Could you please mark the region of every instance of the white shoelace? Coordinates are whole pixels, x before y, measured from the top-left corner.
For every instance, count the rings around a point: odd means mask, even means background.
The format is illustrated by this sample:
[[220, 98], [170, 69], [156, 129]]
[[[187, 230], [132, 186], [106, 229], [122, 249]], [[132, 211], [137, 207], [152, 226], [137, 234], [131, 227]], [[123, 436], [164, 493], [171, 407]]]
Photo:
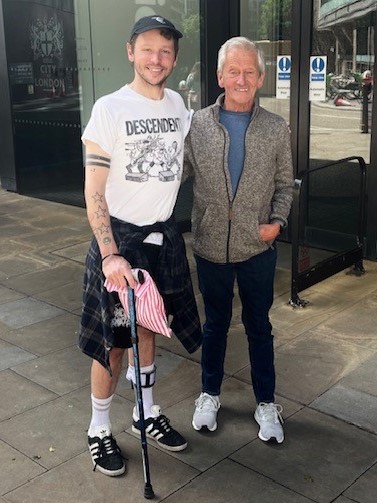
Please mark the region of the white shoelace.
[[205, 412], [209, 412], [216, 411], [219, 409], [220, 405], [218, 401], [213, 396], [206, 394], [202, 394], [195, 402], [196, 407], [201, 411]]
[[279, 419], [282, 424], [284, 421], [281, 414], [283, 410], [283, 408], [280, 404], [270, 403], [266, 403], [263, 402], [259, 403], [260, 408], [259, 409], [261, 417], [262, 415], [262, 420], [278, 423]]

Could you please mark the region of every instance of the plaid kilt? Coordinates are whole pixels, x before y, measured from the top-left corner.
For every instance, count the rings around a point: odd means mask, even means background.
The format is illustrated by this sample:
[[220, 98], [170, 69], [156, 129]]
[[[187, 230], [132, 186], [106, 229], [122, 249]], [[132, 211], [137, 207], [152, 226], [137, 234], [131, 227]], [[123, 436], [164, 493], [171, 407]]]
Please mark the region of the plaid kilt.
[[[111, 224], [114, 238], [118, 246], [119, 253], [123, 255], [133, 268], [141, 268], [150, 272], [148, 260], [143, 251], [143, 241], [152, 232], [163, 232], [164, 240], [159, 254], [157, 267], [153, 278], [162, 297], [169, 295], [169, 312], [172, 316], [171, 329], [188, 352], [192, 353], [198, 349], [202, 342], [202, 332], [188, 265], [184, 241], [172, 216], [168, 221], [141, 227], [111, 217]], [[109, 364], [109, 352], [114, 346], [114, 336], [111, 326], [115, 304], [114, 295], [108, 292], [104, 286], [104, 277], [102, 271], [100, 251], [96, 240], [93, 236], [86, 260], [86, 269], [84, 274], [83, 297], [83, 303], [79, 341], [79, 347], [86, 354], [98, 361], [111, 372]]]

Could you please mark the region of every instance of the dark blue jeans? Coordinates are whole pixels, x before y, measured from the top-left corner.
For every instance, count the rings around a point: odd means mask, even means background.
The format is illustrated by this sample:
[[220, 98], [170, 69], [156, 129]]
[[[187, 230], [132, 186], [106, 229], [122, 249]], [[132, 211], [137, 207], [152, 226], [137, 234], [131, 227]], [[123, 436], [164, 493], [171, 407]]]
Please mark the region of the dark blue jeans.
[[236, 278], [242, 305], [242, 319], [248, 340], [251, 369], [251, 378], [254, 392], [257, 403], [274, 401], [275, 379], [273, 337], [271, 333], [272, 326], [269, 320], [269, 313], [273, 300], [273, 287], [277, 256], [276, 249], [271, 248], [266, 251], [243, 262], [236, 263], [216, 264], [195, 255], [200, 290], [203, 298], [206, 318], [203, 329], [204, 335], [202, 349], [202, 391], [212, 395], [219, 395], [224, 373], [224, 361], [226, 349], [228, 332], [232, 316], [232, 302], [234, 295], [234, 284]]

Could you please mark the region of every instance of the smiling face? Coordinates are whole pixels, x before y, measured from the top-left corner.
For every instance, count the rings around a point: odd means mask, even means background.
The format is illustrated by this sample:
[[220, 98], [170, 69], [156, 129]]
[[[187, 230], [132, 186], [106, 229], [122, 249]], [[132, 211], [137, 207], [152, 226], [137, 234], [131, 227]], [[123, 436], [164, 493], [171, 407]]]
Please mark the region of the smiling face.
[[257, 52], [234, 47], [227, 52], [222, 69], [217, 72], [219, 86], [225, 90], [224, 109], [231, 111], [238, 111], [242, 112], [251, 110], [254, 104], [255, 97], [257, 90], [262, 87], [264, 79], [264, 74], [260, 74], [258, 64]]
[[141, 92], [144, 90], [150, 90], [154, 88], [162, 89], [166, 80], [172, 72], [176, 64], [176, 56], [173, 38], [168, 39], [160, 33], [160, 30], [154, 29], [138, 35], [133, 45], [127, 43], [127, 51], [129, 60], [134, 64], [135, 77], [133, 83], [135, 88]]

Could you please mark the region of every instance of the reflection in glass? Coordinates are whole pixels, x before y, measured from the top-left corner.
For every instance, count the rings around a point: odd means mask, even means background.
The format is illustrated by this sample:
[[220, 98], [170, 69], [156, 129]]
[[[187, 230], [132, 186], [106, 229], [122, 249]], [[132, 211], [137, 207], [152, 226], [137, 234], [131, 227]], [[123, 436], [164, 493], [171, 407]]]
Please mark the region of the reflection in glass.
[[[5, 33], [14, 125], [14, 134], [17, 180], [17, 190], [21, 193], [76, 205], [83, 205], [83, 159], [81, 132], [87, 123], [94, 101], [104, 95], [117, 90], [132, 79], [133, 71], [125, 53], [125, 45], [135, 21], [145, 15], [161, 14], [171, 20], [183, 33], [177, 65], [167, 85], [182, 94], [188, 106], [195, 109], [200, 108], [200, 65], [199, 0], [149, 0], [144, 6], [138, 1], [111, 0], [111, 9], [108, 2], [101, 0], [3, 0]], [[190, 200], [182, 196], [180, 208], [186, 215], [189, 210]]]
[[284, 99], [277, 98], [277, 62], [278, 56], [290, 56], [291, 52], [291, 18], [292, 0], [241, 0], [241, 13], [240, 17], [241, 29], [240, 34], [249, 38], [258, 44], [264, 53], [266, 64], [266, 74], [264, 84], [262, 88], [259, 92], [259, 99], [260, 103], [263, 107], [284, 117], [287, 122], [289, 122], [289, 111], [290, 107], [289, 90]]
[[54, 200], [60, 198], [82, 183], [82, 169], [80, 139], [80, 120], [73, 1], [56, 1], [52, 7], [50, 2], [31, 2], [7, 0], [3, 1], [5, 33], [11, 94], [18, 190], [23, 193]]
[[374, 62], [374, 31], [376, 0], [363, 1], [363, 9], [357, 8], [357, 2], [346, 0], [334, 1], [314, 0], [314, 23], [312, 49], [312, 55], [327, 56], [326, 98], [323, 102], [311, 102], [311, 124], [310, 155], [313, 165], [318, 165], [318, 161], [341, 159], [353, 155], [362, 156], [366, 162], [370, 163], [370, 130], [372, 103], [372, 91], [373, 83], [371, 78]]

